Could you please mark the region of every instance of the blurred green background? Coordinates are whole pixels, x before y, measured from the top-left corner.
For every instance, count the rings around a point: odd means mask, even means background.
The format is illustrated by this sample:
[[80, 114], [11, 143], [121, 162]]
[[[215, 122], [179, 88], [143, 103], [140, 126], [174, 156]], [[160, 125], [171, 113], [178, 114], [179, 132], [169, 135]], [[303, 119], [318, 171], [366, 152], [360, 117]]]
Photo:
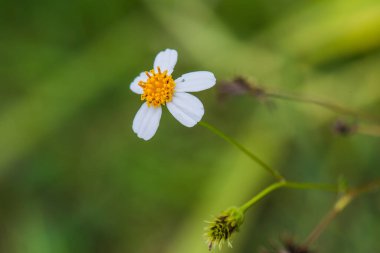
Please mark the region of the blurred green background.
[[[139, 97], [129, 91], [129, 84], [141, 71], [150, 69], [156, 54], [167, 47], [178, 50], [179, 58], [174, 77], [190, 71], [207, 70], [214, 72], [218, 80], [230, 79], [239, 74], [272, 89], [329, 100], [379, 116], [380, 106], [380, 0], [276, 0], [231, 1], [225, 0], [162, 1], [114, 0], [105, 1], [71, 0], [66, 1], [28, 0], [6, 1], [0, 3], [0, 252], [28, 253], [105, 252], [167, 253], [208, 252], [202, 236], [205, 221], [232, 205], [242, 204], [270, 182], [271, 178], [256, 164], [205, 129], [198, 126], [191, 129], [181, 126], [165, 109], [157, 135], [148, 143], [138, 139], [131, 128], [133, 118], [141, 104]], [[340, 115], [316, 106], [276, 100], [273, 110], [249, 96], [235, 97], [222, 102], [217, 100], [217, 88], [196, 95], [204, 102], [206, 113], [204, 118], [241, 142], [260, 157], [292, 180], [335, 183], [342, 174], [352, 186], [380, 176], [380, 140], [366, 135], [338, 136], [331, 133], [330, 124]], [[258, 252], [260, 248], [269, 246], [284, 234], [289, 234], [302, 241], [337, 199], [333, 194], [311, 191], [281, 190], [272, 194], [249, 211], [242, 229], [233, 239], [234, 249], [224, 248], [223, 252]], [[318, 252], [380, 252], [380, 195], [373, 193], [361, 197], [339, 216], [322, 236], [315, 247]]]

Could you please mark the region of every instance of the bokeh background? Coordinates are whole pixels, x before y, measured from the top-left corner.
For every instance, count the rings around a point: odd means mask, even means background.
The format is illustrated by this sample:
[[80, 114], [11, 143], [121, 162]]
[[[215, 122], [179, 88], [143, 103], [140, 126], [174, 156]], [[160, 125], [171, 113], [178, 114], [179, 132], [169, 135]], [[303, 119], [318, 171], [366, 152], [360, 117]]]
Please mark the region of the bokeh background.
[[[141, 104], [140, 98], [129, 90], [129, 84], [141, 71], [150, 69], [157, 52], [166, 48], [177, 49], [180, 57], [173, 76], [196, 70], [208, 70], [214, 72], [218, 80], [229, 80], [239, 75], [266, 88], [334, 102], [377, 116], [380, 111], [380, 0], [275, 0], [230, 1], [226, 0], [161, 1], [115, 0], [104, 1], [72, 0], [64, 1], [31, 0], [3, 1], [0, 7], [0, 253], [132, 252], [179, 253], [208, 252], [203, 236], [204, 221], [230, 206], [242, 204], [271, 181], [270, 175], [234, 148], [199, 126], [190, 129], [182, 126], [165, 110], [157, 135], [149, 143], [138, 139], [131, 128], [133, 118]], [[219, 101], [217, 95], [218, 83], [214, 89], [197, 94], [206, 107], [205, 119], [241, 142], [260, 157], [292, 180], [335, 183], [342, 176], [353, 186], [380, 176], [380, 140], [372, 136], [358, 134], [342, 137], [331, 132], [331, 122], [343, 116], [316, 106], [271, 99], [272, 106], [249, 96], [241, 96]], [[330, 193], [284, 189], [272, 194], [249, 211], [242, 229], [233, 239], [234, 249], [224, 248], [223, 252], [258, 252], [263, 247], [269, 247], [285, 234], [302, 241], [334, 203], [336, 196]], [[372, 193], [359, 198], [329, 226], [314, 248], [318, 252], [380, 252], [380, 194]], [[342, 118], [354, 122], [358, 120], [348, 117]]]

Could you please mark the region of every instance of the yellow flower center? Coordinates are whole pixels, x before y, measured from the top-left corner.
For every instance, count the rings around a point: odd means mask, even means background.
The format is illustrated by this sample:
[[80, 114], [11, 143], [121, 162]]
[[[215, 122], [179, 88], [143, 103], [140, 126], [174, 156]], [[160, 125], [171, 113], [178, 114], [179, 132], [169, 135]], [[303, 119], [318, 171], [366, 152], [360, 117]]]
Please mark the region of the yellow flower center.
[[169, 75], [166, 69], [163, 73], [158, 66], [156, 73], [154, 69], [145, 72], [148, 78], [145, 82], [141, 80], [138, 85], [143, 88], [143, 93], [141, 96], [141, 100], [146, 100], [147, 105], [157, 107], [161, 105], [165, 105], [166, 103], [171, 101], [174, 93], [175, 83], [171, 75]]

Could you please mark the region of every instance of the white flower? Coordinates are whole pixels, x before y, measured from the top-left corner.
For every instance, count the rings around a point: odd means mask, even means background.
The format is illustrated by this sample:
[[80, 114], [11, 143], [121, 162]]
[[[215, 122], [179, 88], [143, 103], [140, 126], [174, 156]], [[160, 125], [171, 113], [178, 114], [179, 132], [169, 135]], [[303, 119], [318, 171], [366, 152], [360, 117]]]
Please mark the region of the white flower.
[[162, 110], [161, 106], [166, 105], [169, 111], [179, 122], [188, 127], [192, 127], [200, 121], [204, 113], [204, 108], [202, 103], [198, 98], [186, 92], [195, 92], [204, 90], [210, 88], [215, 85], [216, 80], [213, 73], [206, 71], [191, 72], [183, 75], [174, 81], [171, 75], [177, 60], [177, 50], [167, 49], [164, 51], [159, 52], [155, 59], [153, 69], [149, 71], [143, 72], [137, 77], [133, 81], [130, 86], [131, 90], [136, 93], [141, 95], [141, 100], [145, 101], [135, 116], [133, 123], [133, 131], [141, 138], [145, 140], [151, 139], [156, 132], [161, 118]]

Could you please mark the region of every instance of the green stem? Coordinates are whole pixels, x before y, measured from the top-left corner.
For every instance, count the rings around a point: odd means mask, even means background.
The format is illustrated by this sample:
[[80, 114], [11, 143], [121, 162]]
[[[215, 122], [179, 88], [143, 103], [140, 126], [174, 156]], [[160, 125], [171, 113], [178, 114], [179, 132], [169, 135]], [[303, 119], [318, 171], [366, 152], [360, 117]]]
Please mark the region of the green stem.
[[292, 101], [304, 103], [314, 104], [340, 114], [348, 115], [356, 118], [360, 118], [372, 121], [379, 122], [380, 120], [380, 119], [371, 115], [364, 114], [360, 112], [332, 103], [326, 101], [322, 101], [315, 99], [311, 98], [307, 98], [289, 94], [285, 94], [273, 92], [266, 92], [265, 94], [270, 97], [277, 99], [287, 100]]
[[334, 192], [338, 192], [338, 188], [336, 185], [326, 184], [311, 183], [297, 182], [286, 182], [284, 186], [284, 187], [296, 189], [312, 189], [325, 191]]
[[278, 171], [270, 167], [255, 155], [235, 140], [228, 136], [224, 133], [218, 129], [211, 125], [205, 122], [201, 121], [198, 124], [206, 128], [215, 134], [236, 147], [245, 154], [271, 174], [278, 182], [272, 184], [260, 192], [247, 202], [240, 207], [241, 211], [245, 212], [254, 204], [260, 200], [273, 191], [280, 188], [284, 187], [296, 189], [314, 189], [333, 192], [338, 192], [338, 188], [334, 185], [320, 184], [311, 183], [295, 182], [290, 182], [286, 181], [285, 177], [281, 175]]
[[284, 186], [287, 183], [284, 181], [280, 182], [277, 182], [272, 184], [260, 192], [247, 202], [240, 207], [241, 211], [244, 213], [254, 204], [260, 200], [273, 191]]
[[286, 180], [285, 179], [278, 171], [274, 169], [269, 166], [254, 154], [247, 149], [235, 140], [228, 136], [224, 133], [215, 127], [203, 121], [200, 121], [199, 124], [200, 125], [206, 128], [215, 134], [223, 139], [236, 147], [245, 154], [267, 171], [277, 180], [280, 181]]
[[260, 192], [247, 202], [240, 207], [240, 208], [242, 212], [246, 212], [250, 207], [270, 193], [275, 190], [283, 187], [297, 189], [311, 189], [327, 191], [332, 192], [338, 192], [338, 190], [337, 186], [325, 184], [306, 183], [300, 182], [288, 182], [284, 180], [284, 181], [274, 183], [270, 185]]

